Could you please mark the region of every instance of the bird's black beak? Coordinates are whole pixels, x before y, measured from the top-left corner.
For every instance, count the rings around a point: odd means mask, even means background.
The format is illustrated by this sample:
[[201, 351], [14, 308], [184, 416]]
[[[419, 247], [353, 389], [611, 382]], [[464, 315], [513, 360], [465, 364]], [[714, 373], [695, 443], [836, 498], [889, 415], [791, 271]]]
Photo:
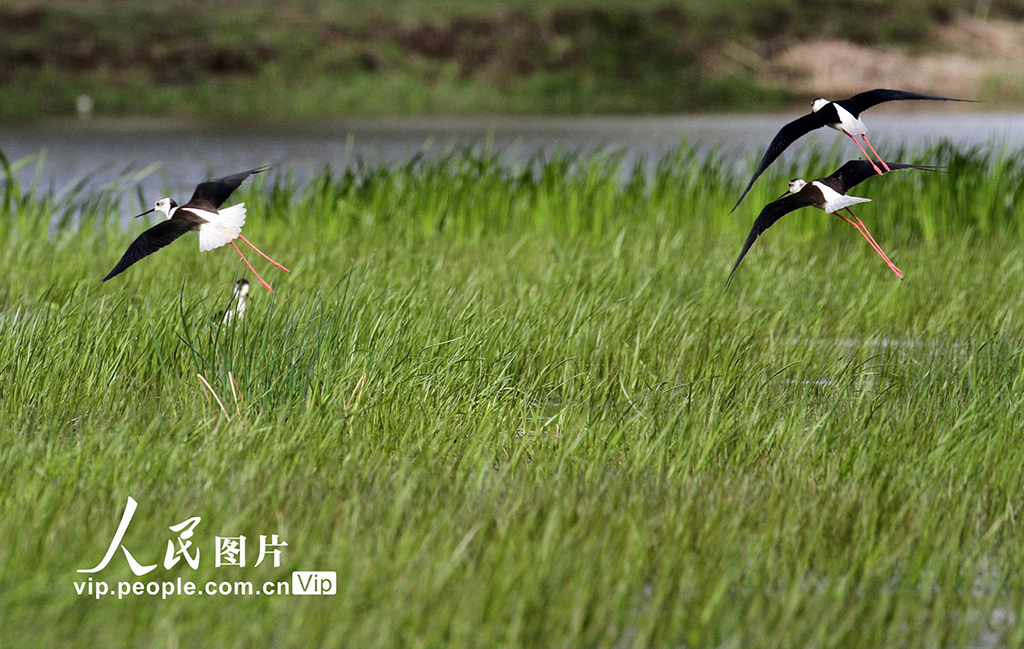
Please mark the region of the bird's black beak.
[[157, 208], [152, 208], [142, 213], [137, 215], [132, 218], [138, 218], [145, 215], [155, 211], [156, 209]]
[[776, 199], [776, 200], [780, 200], [791, 193], [790, 190], [788, 190], [785, 192]]

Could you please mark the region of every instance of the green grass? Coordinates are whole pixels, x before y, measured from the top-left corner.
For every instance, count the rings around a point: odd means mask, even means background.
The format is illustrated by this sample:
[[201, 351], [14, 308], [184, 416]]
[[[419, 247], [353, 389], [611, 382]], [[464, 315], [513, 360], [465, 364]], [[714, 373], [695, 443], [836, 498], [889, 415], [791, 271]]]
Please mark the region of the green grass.
[[[733, 0], [711, 3], [694, 0], [536, 0], [431, 2], [411, 0], [372, 3], [343, 0], [320, 2], [257, 0], [253, 2], [181, 0], [112, 3], [107, 0], [0, 0], [0, 119], [10, 121], [74, 115], [79, 95], [92, 96], [96, 116], [153, 115], [270, 121], [396, 114], [601, 114], [702, 111], [776, 110], [807, 98], [783, 82], [765, 82], [764, 64], [749, 62], [773, 59], [784, 45], [813, 38], [835, 38], [873, 47], [892, 46], [919, 51], [944, 51], [935, 31], [963, 16], [1020, 21], [1022, 12], [1011, 3], [968, 0], [917, 0], [901, 2], [812, 2], [808, 0]], [[1008, 67], [995, 71], [976, 97], [999, 105], [1019, 105], [1021, 79]], [[741, 63], [730, 51], [750, 51]]]
[[[115, 193], [73, 190], [59, 196], [7, 180], [0, 192], [0, 540], [0, 629], [10, 646], [720, 647], [963, 647], [1024, 642], [1024, 538], [1021, 521], [1024, 340], [1023, 152], [962, 151], [943, 145], [892, 159], [948, 165], [947, 174], [905, 173], [866, 181], [855, 193], [875, 199], [857, 212], [908, 278], [900, 283], [847, 224], [811, 209], [784, 218], [757, 242], [726, 293], [724, 280], [760, 205], [777, 195], [796, 168], [773, 168], [732, 216], [728, 212], [741, 187], [726, 171], [732, 160], [697, 161], [687, 150], [662, 161], [653, 175], [620, 178], [616, 158], [538, 160], [534, 173], [505, 171], [488, 155], [330, 173], [299, 189], [285, 171], [254, 179], [238, 193], [250, 208], [246, 235], [293, 271], [267, 274], [277, 293], [254, 287], [246, 320], [229, 326], [219, 322], [240, 265], [231, 250], [199, 255], [190, 237], [105, 284], [99, 282], [140, 228], [119, 228]], [[144, 564], [161, 563], [172, 525], [199, 515], [200, 569], [159, 567], [140, 581], [287, 580], [292, 570], [337, 570], [338, 594], [330, 597], [90, 597], [76, 595], [72, 584], [101, 559], [130, 495], [140, 504], [123, 543]], [[250, 568], [214, 568], [214, 536], [248, 536]], [[282, 567], [252, 567], [261, 533], [286, 540]], [[121, 553], [96, 578], [134, 580]], [[810, 160], [806, 168], [824, 176], [841, 162], [834, 155]], [[211, 384], [227, 413], [205, 395], [198, 373]], [[54, 215], [70, 222], [49, 232]]]

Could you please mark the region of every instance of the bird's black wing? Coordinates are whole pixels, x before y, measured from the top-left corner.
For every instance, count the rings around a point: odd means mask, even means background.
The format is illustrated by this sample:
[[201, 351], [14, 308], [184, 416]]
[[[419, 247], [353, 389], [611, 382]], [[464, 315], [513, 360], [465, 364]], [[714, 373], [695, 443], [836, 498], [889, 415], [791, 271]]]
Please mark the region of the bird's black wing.
[[[844, 193], [856, 185], [873, 176], [878, 176], [872, 163], [866, 160], [851, 160], [844, 164], [827, 178], [837, 179], [841, 187], [841, 193]], [[907, 164], [894, 162], [888, 162], [890, 171], [905, 169], [916, 169], [934, 171], [942, 169], [940, 166]]]
[[775, 159], [793, 142], [804, 135], [827, 124], [826, 118], [820, 113], [811, 113], [795, 120], [785, 125], [775, 137], [767, 149], [750, 181], [744, 190], [736, 204], [731, 211], [735, 211], [756, 180]]
[[929, 95], [905, 91], [886, 89], [877, 89], [860, 93], [848, 99], [834, 102], [850, 112], [856, 118], [861, 112], [878, 104], [889, 101], [910, 100], [932, 100], [945, 101], [972, 102], [976, 100], [969, 100]]
[[172, 218], [160, 223], [142, 233], [129, 247], [122, 257], [111, 271], [102, 281], [106, 281], [119, 274], [135, 263], [172, 242], [195, 227], [195, 223], [184, 219]]
[[798, 193], [781, 198], [766, 205], [758, 216], [736, 262], [730, 274], [730, 280], [744, 257], [760, 235], [786, 214], [812, 204], [811, 200], [806, 194]]
[[204, 181], [197, 186], [190, 200], [185, 205], [197, 207], [215, 212], [241, 184], [251, 175], [265, 171], [267, 167], [258, 168], [219, 178]]

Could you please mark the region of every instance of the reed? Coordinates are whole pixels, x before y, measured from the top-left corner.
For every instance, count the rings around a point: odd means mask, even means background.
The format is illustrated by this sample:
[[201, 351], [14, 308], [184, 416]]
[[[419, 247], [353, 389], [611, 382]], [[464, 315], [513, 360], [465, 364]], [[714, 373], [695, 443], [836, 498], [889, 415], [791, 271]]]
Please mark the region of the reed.
[[[276, 294], [254, 287], [244, 320], [222, 323], [240, 261], [177, 243], [110, 282], [98, 282], [136, 233], [119, 222], [123, 190], [33, 188], [4, 160], [0, 243], [0, 627], [11, 646], [517, 646], [787, 646], [852, 647], [1017, 646], [1024, 640], [1024, 532], [1020, 526], [1024, 360], [1024, 264], [1019, 233], [1022, 152], [940, 146], [895, 154], [893, 160], [945, 164], [945, 173], [903, 173], [864, 182], [857, 194], [874, 199], [858, 213], [908, 277], [900, 283], [848, 225], [811, 209], [788, 216], [759, 241], [727, 290], [724, 280], [759, 207], [779, 194], [797, 166], [774, 169], [731, 216], [743, 177], [722, 156], [699, 157], [686, 148], [635, 173], [618, 158], [561, 155], [509, 170], [496, 154], [460, 154], [393, 167], [328, 170], [302, 187], [284, 171], [241, 188], [254, 232], [293, 273], [267, 273]], [[129, 495], [140, 504], [123, 543], [143, 564], [161, 564], [141, 581], [288, 581], [293, 570], [337, 570], [338, 593], [325, 597], [78, 596], [74, 589], [107, 548]], [[161, 565], [171, 525], [200, 515], [194, 539], [202, 553], [199, 570]], [[214, 536], [250, 538], [248, 568], [215, 568]], [[281, 567], [251, 566], [260, 534], [286, 540]], [[833, 152], [800, 163], [812, 178], [829, 173], [841, 162]], [[120, 552], [96, 580], [135, 580]]]

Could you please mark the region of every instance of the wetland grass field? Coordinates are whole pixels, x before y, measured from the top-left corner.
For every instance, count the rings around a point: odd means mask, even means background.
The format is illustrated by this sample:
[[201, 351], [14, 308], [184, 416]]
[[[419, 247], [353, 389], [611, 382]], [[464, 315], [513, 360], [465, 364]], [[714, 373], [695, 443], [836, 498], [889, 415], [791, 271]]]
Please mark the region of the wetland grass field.
[[[287, 276], [259, 262], [275, 294], [254, 285], [244, 321], [220, 322], [242, 265], [231, 249], [199, 254], [192, 234], [105, 284], [99, 282], [143, 226], [122, 221], [156, 199], [117, 191], [34, 188], [6, 162], [0, 204], [0, 645], [14, 647], [1010, 647], [1024, 644], [1024, 432], [1024, 152], [942, 146], [890, 155], [892, 160], [946, 165], [943, 173], [903, 172], [867, 181], [851, 193], [874, 199], [856, 212], [907, 278], [901, 283], [849, 225], [812, 208], [787, 216], [760, 238], [725, 291], [727, 275], [760, 207], [780, 194], [798, 169], [778, 164], [730, 216], [741, 184], [723, 157], [697, 158], [686, 149], [640, 173], [622, 174], [615, 156], [540, 160], [530, 170], [508, 170], [487, 154], [331, 172], [300, 186], [282, 169], [251, 180], [236, 194], [250, 209], [245, 235], [293, 271]], [[304, 570], [337, 571], [336, 595], [78, 595], [82, 584], [130, 582], [281, 582]], [[101, 572], [84, 574], [104, 557], [131, 496], [139, 505], [120, 543], [153, 572], [136, 578], [120, 549]], [[164, 567], [165, 548], [183, 535], [168, 528], [193, 517], [200, 564]], [[248, 538], [246, 567], [214, 565], [216, 538]], [[261, 535], [284, 541], [279, 565], [255, 564]], [[800, 165], [809, 179], [829, 174], [843, 161], [833, 153]]]

